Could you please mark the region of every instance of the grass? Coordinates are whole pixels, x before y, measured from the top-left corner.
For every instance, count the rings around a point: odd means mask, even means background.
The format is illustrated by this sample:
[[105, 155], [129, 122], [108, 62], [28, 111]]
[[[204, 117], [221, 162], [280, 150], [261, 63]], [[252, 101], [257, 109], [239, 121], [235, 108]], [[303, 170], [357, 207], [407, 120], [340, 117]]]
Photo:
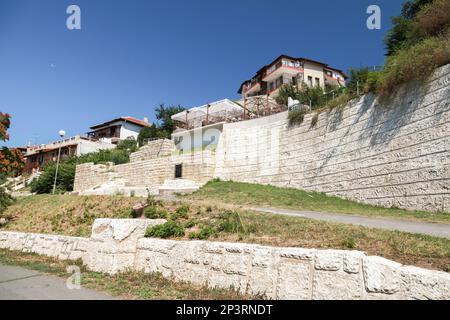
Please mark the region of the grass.
[[[405, 214], [404, 210], [394, 209], [385, 209], [362, 205], [323, 195], [296, 190], [236, 183], [226, 183], [218, 181], [208, 184], [197, 193], [173, 202], [158, 203], [159, 208], [166, 211], [169, 221], [174, 221], [184, 229], [184, 233], [173, 233], [170, 238], [183, 240], [194, 239], [208, 239], [212, 241], [244, 242], [265, 245], [326, 249], [351, 249], [364, 251], [371, 255], [378, 255], [405, 264], [450, 272], [450, 240], [423, 235], [383, 230], [295, 217], [256, 212], [242, 208], [242, 204], [275, 205], [286, 205], [299, 209], [310, 209], [314, 206], [329, 211], [349, 210], [350, 212], [377, 215], [387, 210], [386, 216]], [[137, 199], [118, 197], [85, 197], [66, 195], [59, 196], [32, 196], [20, 199], [5, 211], [15, 218], [2, 229], [41, 233], [55, 233], [76, 236], [89, 236], [93, 219], [97, 217], [125, 217]], [[188, 199], [205, 199], [201, 201]], [[427, 218], [419, 215], [423, 219]]]
[[91, 232], [91, 228], [93, 221], [97, 218], [129, 218], [132, 206], [139, 200], [118, 196], [81, 196], [59, 195], [34, 195], [36, 196], [21, 197], [2, 214], [11, 220], [3, 229], [18, 231], [42, 233], [54, 233], [73, 236], [89, 236]]
[[423, 221], [450, 223], [450, 214], [446, 213], [436, 213], [420, 211], [411, 211], [395, 208], [386, 208], [364, 204], [332, 196], [328, 196], [323, 193], [311, 192], [307, 192], [299, 189], [275, 187], [275, 186], [213, 180], [191, 195], [184, 196], [184, 199], [217, 203], [224, 203], [244, 206], [275, 207], [307, 211], [314, 211], [338, 213], [353, 214], [372, 217], [396, 218]]
[[18, 266], [48, 274], [55, 275], [66, 279], [69, 275], [66, 271], [68, 265], [76, 265], [80, 266], [82, 272], [81, 277], [81, 284], [83, 287], [105, 292], [111, 295], [126, 299], [131, 299], [188, 300], [218, 300], [253, 299], [254, 297], [246, 296], [242, 295], [231, 289], [215, 289], [204, 286], [197, 286], [189, 283], [177, 282], [165, 278], [158, 274], [146, 274], [139, 272], [127, 272], [116, 275], [108, 275], [96, 272], [92, 272], [87, 270], [82, 266], [81, 261], [62, 261], [52, 258], [32, 254], [0, 249], [0, 264]]
[[326, 249], [358, 250], [364, 251], [370, 255], [378, 255], [407, 265], [411, 265], [450, 272], [450, 239], [435, 237], [424, 235], [392, 231], [338, 223], [333, 223], [297, 217], [275, 215], [245, 210], [236, 210], [224, 209], [220, 205], [209, 208], [203, 205], [191, 203], [187, 221], [195, 221], [195, 223], [184, 226], [186, 230], [178, 236], [173, 235], [169, 238], [180, 240], [197, 239], [215, 241], [253, 243], [257, 244], [275, 246]]

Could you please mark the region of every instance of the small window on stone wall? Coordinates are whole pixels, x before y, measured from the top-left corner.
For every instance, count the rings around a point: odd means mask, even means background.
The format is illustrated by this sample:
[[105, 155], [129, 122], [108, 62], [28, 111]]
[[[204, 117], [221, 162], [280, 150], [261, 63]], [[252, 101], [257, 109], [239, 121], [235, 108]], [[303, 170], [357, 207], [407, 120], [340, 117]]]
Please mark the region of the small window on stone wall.
[[182, 164], [178, 164], [176, 165], [175, 166], [175, 178], [182, 178]]

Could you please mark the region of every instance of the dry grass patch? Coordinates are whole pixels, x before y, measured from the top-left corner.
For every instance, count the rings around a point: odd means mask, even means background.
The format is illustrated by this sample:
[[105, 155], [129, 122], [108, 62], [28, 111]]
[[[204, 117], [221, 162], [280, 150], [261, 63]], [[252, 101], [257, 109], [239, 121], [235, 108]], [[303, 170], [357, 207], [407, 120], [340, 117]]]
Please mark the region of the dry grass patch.
[[138, 201], [136, 198], [129, 198], [118, 196], [82, 196], [60, 195], [35, 195], [37, 196], [24, 197], [20, 198], [4, 212], [4, 216], [8, 217], [9, 223], [1, 229], [27, 232], [46, 233], [54, 233], [73, 236], [89, 236], [91, 232], [91, 228], [93, 221], [97, 218], [129, 218], [132, 206]]

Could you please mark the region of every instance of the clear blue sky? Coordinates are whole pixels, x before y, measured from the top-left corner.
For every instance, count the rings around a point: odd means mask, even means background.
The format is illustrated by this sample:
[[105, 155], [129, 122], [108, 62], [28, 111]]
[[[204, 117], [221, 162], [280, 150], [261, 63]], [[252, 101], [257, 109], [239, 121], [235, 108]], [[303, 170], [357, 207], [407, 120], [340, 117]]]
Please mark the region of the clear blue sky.
[[[54, 0], [0, 0], [0, 110], [12, 114], [11, 140], [6, 145], [12, 146], [25, 145], [30, 140], [34, 143], [44, 143], [58, 138], [57, 132], [64, 128], [70, 136], [85, 133], [90, 126], [120, 116], [148, 117], [154, 121], [153, 109], [160, 103], [177, 104], [190, 107], [225, 98], [238, 98], [237, 89], [242, 81], [251, 77], [262, 66], [281, 54], [309, 57], [346, 70], [351, 66], [380, 65], [384, 62], [384, 46], [382, 40], [390, 26], [390, 16], [399, 14], [403, 0], [344, 0], [340, 1], [260, 0], [182, 0], [178, 1]], [[382, 30], [371, 30], [366, 29], [366, 8], [371, 4], [378, 4], [382, 10]], [[71, 4], [80, 5], [83, 29], [70, 31], [66, 27], [66, 7]]]

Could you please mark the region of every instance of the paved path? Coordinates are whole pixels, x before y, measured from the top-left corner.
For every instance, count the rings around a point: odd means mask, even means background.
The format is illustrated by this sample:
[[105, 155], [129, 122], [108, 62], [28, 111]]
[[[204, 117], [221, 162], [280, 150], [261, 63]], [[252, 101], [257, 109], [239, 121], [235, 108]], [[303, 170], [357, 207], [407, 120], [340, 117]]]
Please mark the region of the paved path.
[[450, 239], [450, 224], [426, 222], [412, 221], [400, 220], [402, 219], [375, 218], [346, 214], [324, 213], [320, 212], [298, 211], [283, 209], [279, 209], [263, 207], [258, 207], [254, 208], [249, 208], [252, 210], [276, 214], [300, 217], [304, 217], [314, 219], [334, 222], [358, 225], [369, 227], [391, 230], [396, 230], [405, 232], [426, 234]]
[[95, 291], [82, 288], [78, 290], [71, 290], [67, 288], [65, 279], [32, 271], [20, 267], [0, 265], [0, 300], [107, 300], [113, 298], [109, 296]]

